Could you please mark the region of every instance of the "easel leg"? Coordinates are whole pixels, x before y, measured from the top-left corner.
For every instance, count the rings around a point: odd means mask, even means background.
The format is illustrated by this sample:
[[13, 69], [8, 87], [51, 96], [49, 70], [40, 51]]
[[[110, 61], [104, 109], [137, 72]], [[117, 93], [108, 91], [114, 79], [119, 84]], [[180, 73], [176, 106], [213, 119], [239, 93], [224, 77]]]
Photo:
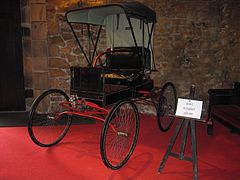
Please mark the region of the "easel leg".
[[[170, 141], [170, 143], [162, 161], [158, 170], [159, 174], [163, 169], [165, 165], [169, 155], [178, 159], [183, 160], [189, 161], [193, 163], [193, 174], [194, 180], [197, 180], [198, 178], [197, 158], [197, 154], [196, 149], [197, 149], [196, 144], [196, 132], [195, 128], [196, 124], [196, 121], [192, 119], [181, 119], [178, 124]], [[175, 143], [177, 137], [180, 131], [180, 130], [183, 123], [184, 122], [183, 134], [182, 139], [182, 143], [180, 148], [180, 153], [174, 153], [171, 151]], [[193, 157], [188, 157], [184, 155], [187, 137], [188, 129], [190, 123], [191, 144], [192, 156]], [[190, 98], [194, 99], [195, 88], [194, 84], [193, 86], [192, 84], [190, 91]]]
[[193, 120], [191, 120], [190, 123], [191, 138], [192, 148], [192, 154], [193, 166], [194, 180], [197, 180], [198, 178], [198, 174], [197, 159], [197, 154], [196, 149], [197, 151], [196, 142], [196, 129], [195, 131], [196, 122]]
[[184, 120], [182, 119], [181, 119], [176, 127], [176, 128], [172, 137], [170, 141], [170, 143], [166, 152], [162, 161], [158, 170], [159, 173], [161, 173], [165, 165], [169, 155], [170, 154], [172, 149], [174, 145], [178, 135], [181, 127]]
[[185, 148], [187, 139], [187, 136], [189, 124], [189, 120], [184, 120], [183, 134], [182, 139], [181, 147], [180, 151], [179, 158], [180, 159], [182, 160], [184, 157]]

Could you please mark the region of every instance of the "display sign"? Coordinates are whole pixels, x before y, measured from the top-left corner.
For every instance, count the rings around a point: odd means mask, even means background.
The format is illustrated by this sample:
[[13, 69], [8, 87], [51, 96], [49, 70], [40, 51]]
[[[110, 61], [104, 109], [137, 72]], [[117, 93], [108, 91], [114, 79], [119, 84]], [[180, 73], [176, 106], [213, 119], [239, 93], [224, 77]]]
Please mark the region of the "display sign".
[[199, 119], [201, 118], [202, 108], [203, 101], [195, 100], [188, 99], [178, 98], [177, 108], [176, 112], [176, 116], [188, 117], [189, 118]]

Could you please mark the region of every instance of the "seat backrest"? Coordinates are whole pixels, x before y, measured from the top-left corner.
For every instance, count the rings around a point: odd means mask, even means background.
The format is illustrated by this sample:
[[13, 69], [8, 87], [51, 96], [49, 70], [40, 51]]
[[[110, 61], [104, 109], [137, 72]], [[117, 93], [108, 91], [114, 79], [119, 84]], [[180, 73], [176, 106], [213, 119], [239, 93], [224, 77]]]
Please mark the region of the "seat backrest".
[[144, 53], [145, 55], [142, 55], [142, 47], [115, 47], [111, 53], [110, 51], [107, 55], [107, 67], [110, 69], [140, 69], [138, 70], [147, 68], [146, 67], [146, 66], [150, 66], [150, 50], [146, 48], [144, 48]]

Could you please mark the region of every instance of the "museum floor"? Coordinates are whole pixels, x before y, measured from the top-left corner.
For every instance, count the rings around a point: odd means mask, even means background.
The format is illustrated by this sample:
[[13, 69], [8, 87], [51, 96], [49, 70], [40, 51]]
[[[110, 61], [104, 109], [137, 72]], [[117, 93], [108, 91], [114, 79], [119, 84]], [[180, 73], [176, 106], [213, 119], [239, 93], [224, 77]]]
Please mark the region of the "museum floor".
[[[157, 171], [161, 161], [167, 149], [169, 142], [174, 130], [174, 126], [170, 131], [164, 133], [159, 130], [154, 116], [148, 115], [141, 115], [140, 126], [140, 132], [136, 148], [127, 164], [119, 170], [115, 171], [106, 168], [102, 162], [99, 150], [99, 139], [101, 131], [102, 123], [72, 125], [69, 132], [61, 142], [53, 147], [49, 148], [41, 148], [34, 144], [30, 139], [26, 127], [0, 127], [0, 150], [1, 154], [0, 169], [0, 179], [7, 180], [34, 180], [42, 179], [52, 180], [67, 180], [84, 179], [88, 180], [95, 179], [123, 180], [130, 179], [161, 179], [182, 180], [193, 179], [192, 164], [191, 162], [181, 160], [169, 157], [161, 175]], [[200, 180], [236, 179], [240, 179], [240, 158], [239, 154], [240, 150], [240, 143], [239, 134], [230, 133], [228, 129], [215, 122], [214, 136], [208, 136], [206, 130], [206, 124], [197, 122], [196, 130], [197, 146], [198, 176]], [[191, 156], [190, 144], [188, 140], [186, 148], [186, 155]], [[175, 144], [174, 151], [179, 152], [179, 143]], [[177, 138], [177, 142], [182, 141]]]

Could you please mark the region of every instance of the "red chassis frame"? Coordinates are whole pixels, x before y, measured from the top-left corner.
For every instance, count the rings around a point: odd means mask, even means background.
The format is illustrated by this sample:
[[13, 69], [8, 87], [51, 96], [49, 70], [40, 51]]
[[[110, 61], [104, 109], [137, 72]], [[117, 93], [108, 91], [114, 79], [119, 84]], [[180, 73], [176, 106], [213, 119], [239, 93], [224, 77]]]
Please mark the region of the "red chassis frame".
[[[104, 122], [105, 120], [105, 118], [97, 117], [99, 116], [104, 115], [106, 116], [111, 111], [106, 108], [103, 108], [96, 104], [92, 102], [88, 101], [83, 98], [84, 99], [77, 99], [74, 95], [72, 100], [71, 97], [69, 101], [61, 102], [60, 105], [61, 106], [69, 110], [58, 114], [56, 119], [62, 115], [64, 114], [71, 115], [83, 116], [84, 117], [90, 118]], [[152, 93], [148, 91], [141, 91], [136, 91], [143, 96], [140, 97], [145, 97], [144, 98], [144, 101], [137, 101], [143, 103], [147, 98], [151, 98], [152, 97]], [[154, 96], [156, 96], [155, 92], [154, 94], [153, 92]], [[143, 100], [142, 98], [140, 99]]]
[[[97, 120], [103, 122], [105, 121], [105, 116], [109, 114], [110, 110], [106, 109], [108, 108], [103, 108], [96, 104], [92, 102], [88, 101], [83, 98], [84, 99], [77, 99], [77, 97], [76, 96], [72, 96], [69, 101], [65, 101], [60, 103], [59, 105], [66, 109], [68, 109], [69, 110], [61, 113], [58, 113], [55, 118], [56, 120], [60, 118], [63, 115], [75, 115], [89, 118]], [[142, 95], [138, 102], [139, 102], [142, 104], [147, 104], [147, 102], [151, 102], [154, 104], [152, 100], [151, 101], [147, 101], [147, 98], [151, 98], [152, 97], [152, 93], [155, 97], [156, 95], [154, 91], [152, 92], [140, 90], [141, 91], [137, 91], [138, 93]], [[110, 124], [110, 126], [116, 133], [116, 130], [112, 124]], [[101, 116], [104, 115], [104, 118], [99, 117], [97, 116]]]
[[[85, 117], [92, 118], [96, 120], [99, 120], [104, 122], [104, 118], [101, 118], [96, 115], [107, 115], [109, 112], [110, 111], [105, 108], [103, 108], [94, 103], [93, 103], [89, 101], [84, 100], [86, 99], [83, 99], [79, 100], [74, 100], [74, 102], [69, 101], [61, 102], [60, 105], [65, 108], [70, 110], [59, 114], [60, 117], [63, 114], [72, 115], [76, 115]], [[79, 107], [81, 108], [76, 108]]]

